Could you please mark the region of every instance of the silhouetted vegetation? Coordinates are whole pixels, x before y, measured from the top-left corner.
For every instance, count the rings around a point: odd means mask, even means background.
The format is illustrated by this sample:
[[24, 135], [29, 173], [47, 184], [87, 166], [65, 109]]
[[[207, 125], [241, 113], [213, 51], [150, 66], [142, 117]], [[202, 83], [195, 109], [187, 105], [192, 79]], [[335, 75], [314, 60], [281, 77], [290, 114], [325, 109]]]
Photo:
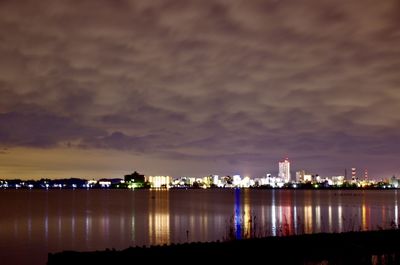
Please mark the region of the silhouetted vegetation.
[[146, 263], [159, 262], [178, 264], [184, 264], [206, 262], [221, 262], [225, 263], [242, 261], [249, 262], [256, 261], [265, 264], [365, 264], [400, 264], [400, 245], [394, 244], [400, 237], [400, 230], [385, 230], [383, 231], [351, 232], [336, 234], [307, 234], [294, 236], [257, 238], [222, 242], [176, 244], [160, 246], [130, 248], [120, 251], [111, 250], [91, 252], [75, 252], [69, 251], [53, 254], [49, 254], [48, 265], [81, 264], [135, 264], [135, 261], [146, 261]]

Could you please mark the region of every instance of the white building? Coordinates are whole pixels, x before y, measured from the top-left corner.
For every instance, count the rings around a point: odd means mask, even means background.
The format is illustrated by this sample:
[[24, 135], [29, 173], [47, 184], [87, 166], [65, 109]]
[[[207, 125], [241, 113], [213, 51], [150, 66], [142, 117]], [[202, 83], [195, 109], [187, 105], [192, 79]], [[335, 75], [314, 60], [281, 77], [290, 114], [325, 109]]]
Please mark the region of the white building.
[[242, 180], [240, 175], [233, 175], [232, 179], [233, 177], [232, 183], [235, 187], [239, 187], [241, 183], [241, 179]]
[[345, 183], [345, 176], [333, 176], [331, 177], [332, 183], [331, 185], [337, 185], [339, 186], [343, 185], [344, 181]]
[[218, 175], [213, 175], [213, 183], [215, 186], [219, 186], [220, 182], [220, 180]]
[[284, 183], [285, 181], [286, 183], [291, 181], [290, 166], [290, 162], [287, 157], [285, 160], [279, 162], [279, 172], [278, 177], [282, 179], [283, 179]]
[[313, 178], [312, 174], [306, 173], [306, 171], [305, 170], [301, 170], [296, 172], [296, 182], [302, 182], [300, 183], [308, 182], [312, 182]]
[[249, 176], [245, 176], [241, 181], [240, 187], [248, 188], [249, 187], [253, 185], [254, 185], [254, 181], [250, 179], [250, 177]]
[[161, 187], [169, 188], [170, 184], [171, 182], [172, 184], [172, 177], [168, 176], [146, 176], [146, 180], [149, 182], [150, 182], [152, 188], [163, 188]]

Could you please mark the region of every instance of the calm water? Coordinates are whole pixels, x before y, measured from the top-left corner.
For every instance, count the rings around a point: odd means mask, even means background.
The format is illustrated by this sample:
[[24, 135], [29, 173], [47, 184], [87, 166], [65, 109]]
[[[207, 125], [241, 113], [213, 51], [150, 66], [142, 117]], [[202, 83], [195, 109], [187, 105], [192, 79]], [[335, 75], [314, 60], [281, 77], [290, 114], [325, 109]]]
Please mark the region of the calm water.
[[65, 250], [103, 250], [107, 248], [123, 249], [129, 246], [174, 243], [193, 241], [210, 241], [257, 236], [323, 232], [333, 232], [367, 230], [390, 227], [398, 224], [398, 202], [399, 196], [397, 190], [379, 191], [328, 191], [274, 190], [181, 190], [159, 191], [101, 190], [20, 191], [2, 190], [0, 194], [0, 256], [1, 264], [45, 264], [47, 260], [47, 253]]

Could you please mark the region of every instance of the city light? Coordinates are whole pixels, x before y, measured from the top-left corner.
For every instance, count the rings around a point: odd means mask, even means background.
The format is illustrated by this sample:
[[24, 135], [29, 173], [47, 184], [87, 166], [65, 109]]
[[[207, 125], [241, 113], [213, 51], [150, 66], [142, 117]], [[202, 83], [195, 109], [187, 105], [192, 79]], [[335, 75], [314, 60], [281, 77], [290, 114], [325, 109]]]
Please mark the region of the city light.
[[346, 179], [346, 176], [341, 175], [337, 176], [321, 176], [303, 169], [296, 171], [295, 178], [291, 178], [290, 170], [291, 166], [288, 158], [278, 163], [278, 176], [268, 173], [261, 177], [253, 177], [249, 175], [242, 176], [237, 174], [231, 176], [212, 174], [201, 177], [187, 176], [182, 177], [162, 176], [148, 176], [142, 175], [136, 172], [130, 175], [126, 175], [124, 179], [118, 178], [103, 178], [99, 180], [92, 179], [88, 180], [80, 179], [62, 179], [56, 180], [44, 179], [36, 181], [30, 180], [26, 181], [18, 180], [0, 180], [0, 188], [5, 189], [9, 188], [16, 189], [35, 189], [39, 188], [48, 189], [79, 189], [83, 188], [88, 189], [129, 189], [133, 190], [142, 189], [174, 189], [182, 188], [186, 189], [199, 188], [205, 189], [212, 188], [238, 188], [305, 189], [329, 189], [333, 188], [344, 189], [398, 189], [400, 180], [394, 177], [384, 179], [377, 181], [367, 176], [367, 170], [362, 177], [357, 176], [356, 168], [352, 168], [351, 179]]

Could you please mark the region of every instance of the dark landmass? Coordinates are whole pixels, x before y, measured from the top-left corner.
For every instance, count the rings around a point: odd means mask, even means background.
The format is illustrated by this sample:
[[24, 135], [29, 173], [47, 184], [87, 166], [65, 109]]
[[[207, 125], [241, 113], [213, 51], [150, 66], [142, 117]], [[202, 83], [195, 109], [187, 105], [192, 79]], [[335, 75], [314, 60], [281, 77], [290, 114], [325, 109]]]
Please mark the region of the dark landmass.
[[380, 230], [382, 231], [352, 232], [333, 234], [324, 233], [281, 237], [271, 237], [229, 241], [225, 242], [195, 243], [146, 247], [132, 247], [121, 251], [111, 250], [88, 252], [66, 251], [48, 255], [48, 265], [81, 264], [136, 264], [140, 261], [148, 263], [161, 262], [168, 264], [212, 263], [219, 262], [226, 264], [230, 262], [255, 262], [263, 264], [391, 264], [400, 264], [400, 230]]

